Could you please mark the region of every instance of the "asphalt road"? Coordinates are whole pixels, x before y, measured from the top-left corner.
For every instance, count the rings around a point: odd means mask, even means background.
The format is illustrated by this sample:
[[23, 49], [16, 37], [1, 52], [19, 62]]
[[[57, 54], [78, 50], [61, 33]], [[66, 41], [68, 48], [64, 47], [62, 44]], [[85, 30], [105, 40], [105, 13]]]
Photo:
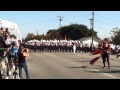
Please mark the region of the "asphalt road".
[[[110, 59], [111, 67], [109, 70], [108, 67], [104, 68], [103, 70], [102, 66], [103, 67], [102, 59], [99, 59], [94, 65], [90, 65], [89, 62], [92, 59], [97, 56], [90, 56], [89, 54], [79, 53], [75, 54], [75, 55], [72, 53], [48, 53], [44, 52], [44, 53], [37, 52], [37, 53], [32, 52], [31, 51], [29, 59], [28, 57], [27, 60], [30, 76], [31, 79], [119, 79], [120, 77], [120, 58], [115, 59], [117, 58], [114, 56], [110, 55]], [[23, 69], [24, 78], [25, 80], [25, 74]], [[105, 65], [107, 66], [107, 64]]]

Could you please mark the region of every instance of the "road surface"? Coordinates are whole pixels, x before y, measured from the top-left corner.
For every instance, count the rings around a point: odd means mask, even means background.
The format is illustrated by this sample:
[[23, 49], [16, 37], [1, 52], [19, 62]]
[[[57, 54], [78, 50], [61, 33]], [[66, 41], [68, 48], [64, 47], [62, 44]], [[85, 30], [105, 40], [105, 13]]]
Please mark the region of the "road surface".
[[[89, 62], [92, 59], [97, 56], [91, 56], [87, 53], [88, 54], [82, 53], [76, 53], [75, 55], [72, 53], [51, 53], [43, 52], [45, 53], [36, 52], [38, 53], [30, 52], [30, 56], [27, 60], [30, 76], [31, 79], [119, 79], [120, 77], [120, 58], [115, 59], [117, 58], [116, 57], [112, 55], [110, 55], [110, 59], [111, 67], [109, 70], [108, 67], [107, 67], [103, 69], [102, 67], [103, 67], [102, 59], [99, 59], [94, 65], [90, 65]], [[26, 78], [25, 75], [24, 71], [23, 69], [24, 79]]]

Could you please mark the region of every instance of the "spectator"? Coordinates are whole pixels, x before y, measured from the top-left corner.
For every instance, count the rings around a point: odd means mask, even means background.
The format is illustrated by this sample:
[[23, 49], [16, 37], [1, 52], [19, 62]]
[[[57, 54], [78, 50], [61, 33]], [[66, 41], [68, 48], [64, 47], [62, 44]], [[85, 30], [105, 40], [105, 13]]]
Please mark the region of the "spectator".
[[19, 47], [18, 56], [18, 60], [19, 74], [21, 80], [22, 78], [22, 68], [24, 68], [26, 74], [26, 78], [29, 79], [30, 79], [30, 78], [27, 65], [26, 61], [26, 57], [29, 57], [29, 54], [28, 49], [26, 49], [22, 46]]

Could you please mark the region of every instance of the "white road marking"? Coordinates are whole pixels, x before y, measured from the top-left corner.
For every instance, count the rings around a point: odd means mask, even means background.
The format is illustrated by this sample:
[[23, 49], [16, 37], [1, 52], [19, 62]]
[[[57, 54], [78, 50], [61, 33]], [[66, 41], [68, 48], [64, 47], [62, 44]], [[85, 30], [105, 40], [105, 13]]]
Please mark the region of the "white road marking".
[[101, 73], [104, 75], [111, 77], [115, 79], [117, 79], [119, 78], [112, 75], [105, 73]]
[[101, 70], [94, 69], [90, 69], [93, 71], [99, 71]]
[[[109, 74], [105, 73], [101, 73], [101, 74], [111, 77], [115, 79], [119, 79], [119, 78]], [[101, 70], [94, 69], [90, 69], [93, 71], [99, 71]]]

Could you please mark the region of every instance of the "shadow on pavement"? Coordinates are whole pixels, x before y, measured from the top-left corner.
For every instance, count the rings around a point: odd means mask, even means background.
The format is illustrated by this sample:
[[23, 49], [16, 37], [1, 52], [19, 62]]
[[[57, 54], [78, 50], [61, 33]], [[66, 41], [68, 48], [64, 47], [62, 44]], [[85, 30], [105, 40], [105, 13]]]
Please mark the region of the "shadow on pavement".
[[120, 70], [113, 70], [107, 69], [109, 70], [105, 70], [95, 71], [86, 71], [86, 72], [99, 73], [120, 73]]
[[87, 68], [87, 66], [82, 66], [80, 67], [66, 67], [69, 68]]
[[110, 66], [113, 67], [120, 67], [120, 66]]
[[89, 61], [87, 60], [81, 60], [79, 61], [74, 61], [77, 62], [90, 62], [90, 59]]

